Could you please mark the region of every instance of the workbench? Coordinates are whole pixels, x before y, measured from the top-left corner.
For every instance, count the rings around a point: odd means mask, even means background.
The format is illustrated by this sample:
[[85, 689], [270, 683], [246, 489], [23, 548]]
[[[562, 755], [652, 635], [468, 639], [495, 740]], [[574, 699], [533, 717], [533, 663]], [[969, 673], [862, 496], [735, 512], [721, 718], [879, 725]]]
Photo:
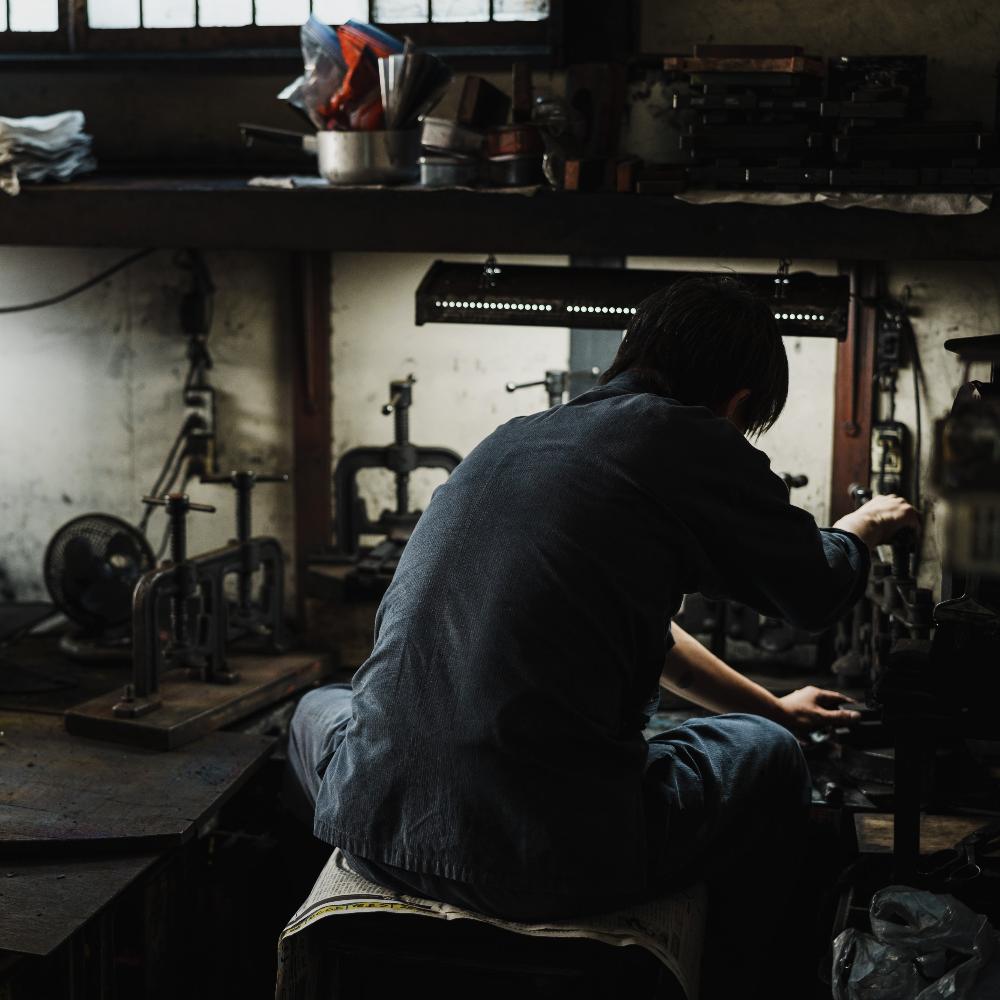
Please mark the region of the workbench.
[[[163, 752], [71, 735], [65, 728], [63, 710], [87, 696], [121, 686], [128, 673], [128, 664], [76, 665], [58, 655], [54, 640], [31, 638], [7, 650], [0, 666], [0, 994], [21, 997], [44, 982], [49, 990], [79, 983], [80, 969], [87, 965], [87, 977], [94, 976], [94, 954], [107, 954], [95, 964], [103, 976], [111, 976], [113, 909], [127, 893], [159, 897], [161, 905], [169, 889], [155, 888], [172, 866], [183, 871], [185, 850], [214, 828], [222, 808], [261, 771], [280, 744], [258, 720], [239, 724], [244, 731], [215, 731], [179, 749]], [[4, 986], [20, 977], [30, 982], [26, 992], [3, 993]]]

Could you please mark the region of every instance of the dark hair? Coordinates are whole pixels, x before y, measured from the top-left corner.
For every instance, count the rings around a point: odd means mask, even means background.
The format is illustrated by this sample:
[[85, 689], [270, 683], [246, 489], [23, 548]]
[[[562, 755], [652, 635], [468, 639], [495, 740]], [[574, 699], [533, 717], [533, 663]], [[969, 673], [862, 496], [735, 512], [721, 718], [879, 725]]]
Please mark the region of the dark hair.
[[625, 371], [633, 371], [648, 385], [687, 405], [704, 405], [714, 409], [724, 406], [741, 388], [751, 391], [740, 412], [749, 433], [759, 434], [774, 424], [784, 407], [788, 389], [788, 363], [771, 305], [733, 277], [708, 275], [681, 278], [640, 303], [610, 368], [601, 376], [600, 385]]

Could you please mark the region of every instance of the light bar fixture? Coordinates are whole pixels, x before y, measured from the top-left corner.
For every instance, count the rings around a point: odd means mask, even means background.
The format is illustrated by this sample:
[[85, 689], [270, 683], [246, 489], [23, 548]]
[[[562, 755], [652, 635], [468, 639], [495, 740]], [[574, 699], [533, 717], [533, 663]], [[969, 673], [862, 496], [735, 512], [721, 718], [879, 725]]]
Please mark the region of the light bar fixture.
[[[416, 292], [416, 323], [504, 324], [622, 330], [627, 327], [639, 304], [649, 295], [682, 278], [707, 272], [683, 272], [636, 268], [598, 268], [499, 264], [491, 257], [483, 264], [434, 261]], [[726, 272], [719, 272], [737, 278], [773, 304], [774, 316], [783, 335], [799, 337], [828, 337], [843, 340], [846, 336], [849, 299], [849, 276], [826, 277], [803, 271], [780, 275]]]

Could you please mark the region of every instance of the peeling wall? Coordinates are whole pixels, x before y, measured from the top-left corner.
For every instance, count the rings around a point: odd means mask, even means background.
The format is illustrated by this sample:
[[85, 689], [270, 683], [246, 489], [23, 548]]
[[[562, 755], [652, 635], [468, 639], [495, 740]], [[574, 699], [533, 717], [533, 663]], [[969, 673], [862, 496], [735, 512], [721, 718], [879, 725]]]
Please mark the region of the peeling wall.
[[[91, 511], [109, 512], [136, 523], [142, 514], [141, 496], [150, 489], [183, 418], [181, 387], [186, 370], [185, 341], [179, 327], [178, 306], [189, 280], [165, 250], [143, 260], [82, 295], [54, 307], [0, 317], [4, 351], [0, 374], [0, 466], [4, 474], [0, 497], [0, 561], [10, 574], [20, 599], [43, 598], [42, 564], [44, 549], [54, 532], [70, 518]], [[214, 253], [206, 257], [218, 290], [210, 346], [216, 365], [210, 377], [217, 390], [220, 468], [245, 466], [292, 471], [290, 383], [279, 315], [281, 259], [264, 254]], [[0, 252], [0, 305], [42, 299], [80, 282], [124, 256], [127, 251], [4, 248]], [[233, 504], [230, 489], [191, 483], [191, 497], [218, 506], [216, 515], [191, 515], [189, 551], [202, 551], [223, 544], [233, 535]], [[276, 534], [289, 548], [292, 539], [291, 488], [262, 486], [255, 495], [255, 531]], [[159, 511], [151, 521], [150, 538], [156, 548], [162, 536], [164, 517]]]

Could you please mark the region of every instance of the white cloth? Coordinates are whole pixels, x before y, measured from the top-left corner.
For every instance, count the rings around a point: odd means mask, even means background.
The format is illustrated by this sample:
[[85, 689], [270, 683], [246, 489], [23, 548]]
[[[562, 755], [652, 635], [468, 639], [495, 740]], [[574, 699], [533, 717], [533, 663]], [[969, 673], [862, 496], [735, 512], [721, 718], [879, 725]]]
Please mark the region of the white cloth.
[[902, 213], [944, 216], [977, 214], [987, 210], [991, 204], [993, 196], [990, 192], [976, 194], [959, 192], [874, 193], [830, 191], [804, 191], [800, 192], [717, 190], [689, 190], [674, 196], [678, 199], [691, 204], [739, 203], [760, 205], [783, 206], [802, 204], [818, 204], [841, 209], [855, 207], [886, 210]]
[[66, 180], [97, 167], [92, 150], [92, 137], [84, 132], [85, 120], [81, 111], [67, 111], [47, 116], [33, 116], [17, 119], [0, 116], [0, 189], [13, 196], [20, 191], [20, 181]]
[[302, 964], [311, 962], [309, 936], [300, 933], [324, 918], [347, 914], [363, 919], [365, 913], [400, 913], [448, 920], [467, 919], [489, 924], [514, 933], [535, 937], [566, 938], [585, 938], [613, 946], [637, 945], [649, 951], [673, 973], [689, 1000], [698, 997], [698, 980], [706, 914], [706, 891], [701, 884], [628, 909], [576, 920], [529, 924], [497, 919], [436, 901], [395, 894], [390, 890], [365, 880], [349, 868], [340, 849], [335, 849], [307, 898], [289, 922], [279, 939], [277, 1000], [285, 1000], [296, 995], [296, 983], [303, 972]]

